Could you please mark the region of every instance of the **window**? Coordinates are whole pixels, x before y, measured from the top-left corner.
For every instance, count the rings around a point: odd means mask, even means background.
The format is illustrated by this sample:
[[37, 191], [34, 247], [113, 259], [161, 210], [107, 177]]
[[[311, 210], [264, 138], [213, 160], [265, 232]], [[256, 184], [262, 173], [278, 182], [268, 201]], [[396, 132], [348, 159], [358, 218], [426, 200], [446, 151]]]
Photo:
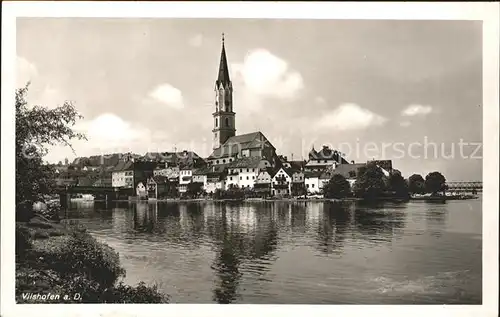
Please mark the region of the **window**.
[[249, 168], [247, 168], [247, 172], [249, 172]]
[[231, 182], [232, 181], [232, 177], [230, 177]]
[[230, 126], [229, 122], [229, 118], [227, 118], [225, 119], [226, 127], [229, 127]]
[[216, 164], [219, 164], [219, 160], [216, 160]]
[[324, 160], [324, 163], [327, 163], [327, 160]]
[[311, 185], [313, 189], [315, 187], [313, 183], [312, 185]]
[[240, 172], [243, 172], [243, 169], [240, 169]]
[[253, 181], [255, 178], [255, 176], [252, 176]]
[[240, 180], [242, 180], [242, 177], [240, 175]]
[[215, 121], [215, 127], [218, 127], [218, 118], [216, 118]]
[[223, 159], [222, 161], [223, 165], [225, 163], [225, 159]]
[[309, 188], [309, 184], [306, 184], [306, 187]]
[[247, 176], [246, 179], [249, 180], [249, 176]]

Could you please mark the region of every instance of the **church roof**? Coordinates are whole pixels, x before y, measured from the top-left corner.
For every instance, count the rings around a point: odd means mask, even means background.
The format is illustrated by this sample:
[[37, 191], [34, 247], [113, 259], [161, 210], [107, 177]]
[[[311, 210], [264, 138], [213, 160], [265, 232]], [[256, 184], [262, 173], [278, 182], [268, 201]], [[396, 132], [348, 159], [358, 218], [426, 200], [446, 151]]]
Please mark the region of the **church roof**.
[[214, 150], [212, 154], [208, 158], [220, 158], [233, 156], [237, 155], [241, 151], [247, 149], [267, 147], [275, 148], [260, 131], [250, 133], [231, 137], [220, 147]]
[[224, 43], [224, 35], [222, 38], [222, 49], [221, 53], [219, 69], [218, 76], [216, 83], [217, 88], [218, 87], [222, 84], [224, 87], [232, 85], [231, 84], [231, 83], [229, 75], [229, 70], [227, 60]]

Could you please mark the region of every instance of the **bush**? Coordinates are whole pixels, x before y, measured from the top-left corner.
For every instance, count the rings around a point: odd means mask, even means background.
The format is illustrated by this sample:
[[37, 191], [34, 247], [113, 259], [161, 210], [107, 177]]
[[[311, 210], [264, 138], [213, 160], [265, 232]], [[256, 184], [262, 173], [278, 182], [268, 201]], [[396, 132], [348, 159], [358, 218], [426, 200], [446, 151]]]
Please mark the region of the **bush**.
[[68, 243], [50, 258], [45, 260], [51, 263], [55, 270], [63, 275], [69, 275], [77, 273], [81, 274], [87, 279], [96, 281], [103, 287], [110, 287], [121, 277], [125, 276], [125, 270], [120, 266], [118, 253], [107, 245], [96, 241], [89, 233], [73, 232], [72, 236]]
[[121, 282], [113, 288], [110, 288], [107, 292], [103, 294], [105, 302], [110, 303], [168, 303], [169, 297], [165, 295], [159, 291], [156, 285], [151, 286], [147, 286], [144, 282], [139, 283], [136, 287], [129, 286], [124, 284]]

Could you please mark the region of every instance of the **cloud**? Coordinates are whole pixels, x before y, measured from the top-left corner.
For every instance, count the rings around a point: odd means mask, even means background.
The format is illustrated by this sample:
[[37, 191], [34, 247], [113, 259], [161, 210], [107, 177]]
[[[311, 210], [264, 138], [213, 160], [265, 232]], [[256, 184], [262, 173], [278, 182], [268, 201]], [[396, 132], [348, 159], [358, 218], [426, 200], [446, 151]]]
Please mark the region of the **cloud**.
[[201, 34], [197, 34], [195, 35], [189, 39], [188, 44], [194, 47], [200, 47], [203, 43], [203, 35]]
[[432, 112], [432, 110], [433, 110], [431, 106], [425, 106], [417, 104], [414, 104], [409, 106], [401, 112], [402, 116], [418, 116], [416, 115], [424, 116]]
[[386, 118], [361, 107], [357, 104], [347, 103], [348, 104], [343, 104], [329, 113], [325, 114], [319, 122], [319, 126], [325, 128], [332, 128], [338, 130], [351, 130], [364, 129], [373, 126], [382, 126], [387, 120]]
[[25, 58], [20, 56], [16, 56], [16, 87], [19, 88], [24, 87], [29, 81], [33, 81], [38, 75], [38, 71], [35, 65], [29, 61]]
[[402, 127], [408, 127], [412, 124], [411, 123], [410, 121], [403, 121], [398, 124]]
[[319, 104], [325, 104], [326, 102], [326, 101], [323, 97], [319, 96], [318, 96], [316, 97], [315, 97], [314, 101]]
[[303, 79], [300, 73], [290, 69], [288, 63], [284, 60], [276, 56], [264, 49], [257, 49], [250, 52], [245, 58], [243, 63], [232, 64], [233, 75], [237, 80], [241, 80], [247, 90], [251, 93], [261, 97], [270, 97], [288, 99], [293, 99], [304, 86]]
[[183, 109], [184, 107], [182, 92], [178, 89], [167, 83], [159, 85], [153, 90], [149, 93], [149, 97], [157, 101], [165, 104], [172, 108], [177, 109]]

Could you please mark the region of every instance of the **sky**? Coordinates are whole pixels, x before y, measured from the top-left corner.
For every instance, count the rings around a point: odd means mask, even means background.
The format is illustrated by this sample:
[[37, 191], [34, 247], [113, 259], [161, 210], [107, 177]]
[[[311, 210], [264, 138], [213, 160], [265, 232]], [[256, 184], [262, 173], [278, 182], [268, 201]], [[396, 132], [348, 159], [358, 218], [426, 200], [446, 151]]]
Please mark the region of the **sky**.
[[282, 154], [295, 160], [305, 158], [313, 146], [318, 149], [325, 145], [341, 150], [348, 161], [363, 162], [373, 159], [392, 159], [394, 168], [398, 169], [407, 177], [414, 173], [425, 174], [438, 170], [450, 181], [482, 180], [482, 23], [476, 21], [332, 20], [194, 19], [17, 18], [17, 86], [22, 87], [30, 80], [28, 103], [54, 108], [69, 99], [84, 117], [74, 128], [87, 134], [88, 141], [73, 141], [74, 153], [67, 147], [52, 147], [46, 159], [51, 162], [83, 156], [132, 151], [141, 154], [151, 151], [193, 150], [201, 156], [209, 156], [211, 149], [215, 94], [214, 90], [221, 50], [221, 33], [225, 33], [225, 46], [234, 89], [233, 101], [237, 134], [261, 131]]

